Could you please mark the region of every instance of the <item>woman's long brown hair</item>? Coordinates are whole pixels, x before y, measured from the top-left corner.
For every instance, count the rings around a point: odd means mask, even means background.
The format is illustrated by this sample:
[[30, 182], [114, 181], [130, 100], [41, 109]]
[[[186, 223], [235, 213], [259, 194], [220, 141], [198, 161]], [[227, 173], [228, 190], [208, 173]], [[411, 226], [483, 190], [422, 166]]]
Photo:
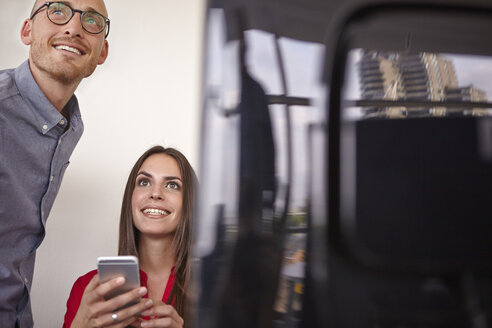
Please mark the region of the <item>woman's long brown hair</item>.
[[132, 196], [135, 186], [137, 174], [145, 160], [152, 155], [157, 154], [165, 154], [175, 159], [180, 169], [183, 181], [183, 193], [182, 216], [174, 236], [173, 243], [173, 247], [175, 251], [175, 282], [170, 295], [166, 303], [171, 303], [174, 297], [174, 306], [178, 313], [184, 318], [187, 312], [186, 305], [186, 299], [190, 276], [190, 258], [192, 218], [193, 213], [194, 191], [197, 180], [194, 170], [184, 155], [179, 151], [173, 148], [165, 148], [161, 146], [154, 146], [145, 152], [136, 162], [128, 178], [123, 198], [120, 218], [118, 254], [139, 256], [139, 232], [135, 227], [133, 222], [131, 202]]

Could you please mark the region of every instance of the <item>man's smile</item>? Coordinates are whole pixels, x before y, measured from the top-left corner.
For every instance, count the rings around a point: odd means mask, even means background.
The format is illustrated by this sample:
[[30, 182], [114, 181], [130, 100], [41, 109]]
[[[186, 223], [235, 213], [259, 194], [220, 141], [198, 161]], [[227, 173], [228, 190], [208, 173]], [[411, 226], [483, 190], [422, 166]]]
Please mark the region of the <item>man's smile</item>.
[[78, 55], [82, 55], [82, 53], [79, 49], [65, 45], [58, 45], [54, 47], [54, 48], [58, 50], [63, 50], [68, 51], [74, 53]]

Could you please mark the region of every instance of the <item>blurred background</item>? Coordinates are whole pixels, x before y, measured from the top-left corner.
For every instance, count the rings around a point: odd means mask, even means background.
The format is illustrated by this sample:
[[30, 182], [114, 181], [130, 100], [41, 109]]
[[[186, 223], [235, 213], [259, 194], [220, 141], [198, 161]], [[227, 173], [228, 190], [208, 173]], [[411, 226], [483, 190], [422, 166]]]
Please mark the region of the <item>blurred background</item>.
[[477, 0], [387, 0], [218, 0], [210, 1], [207, 13], [200, 169], [201, 175], [194, 248], [194, 292], [198, 293], [196, 328], [246, 327], [435, 328], [491, 327], [492, 294], [490, 250], [492, 165], [491, 56], [490, 37], [492, 8], [489, 1]]
[[[58, 327], [62, 325], [66, 301], [73, 283], [78, 277], [95, 268], [97, 256], [117, 255], [117, 238], [119, 215], [124, 186], [131, 168], [138, 157], [148, 148], [156, 144], [175, 147], [181, 150], [197, 171], [199, 123], [200, 119], [199, 102], [205, 0], [166, 1], [148, 0], [141, 2], [119, 0], [106, 2], [111, 22], [109, 40], [109, 56], [105, 64], [98, 67], [92, 76], [82, 81], [76, 92], [85, 126], [85, 131], [71, 158], [71, 163], [65, 175], [59, 194], [49, 217], [47, 235], [37, 254], [32, 293], [32, 307], [36, 327]], [[4, 17], [0, 22], [0, 69], [14, 68], [28, 58], [28, 48], [20, 40], [20, 29], [24, 19], [29, 16], [34, 0], [0, 1], [0, 7]]]

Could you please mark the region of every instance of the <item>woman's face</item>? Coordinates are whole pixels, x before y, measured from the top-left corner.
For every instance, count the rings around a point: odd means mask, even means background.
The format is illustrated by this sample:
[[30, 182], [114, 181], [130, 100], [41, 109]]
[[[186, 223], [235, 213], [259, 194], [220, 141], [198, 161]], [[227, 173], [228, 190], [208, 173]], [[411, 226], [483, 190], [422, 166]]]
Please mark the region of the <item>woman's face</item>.
[[165, 154], [154, 154], [146, 159], [138, 172], [135, 183], [135, 188], [132, 195], [132, 206], [133, 222], [136, 228], [144, 235], [160, 236], [173, 235], [176, 230], [182, 214], [183, 191], [184, 193], [182, 178], [178, 164], [174, 158]]

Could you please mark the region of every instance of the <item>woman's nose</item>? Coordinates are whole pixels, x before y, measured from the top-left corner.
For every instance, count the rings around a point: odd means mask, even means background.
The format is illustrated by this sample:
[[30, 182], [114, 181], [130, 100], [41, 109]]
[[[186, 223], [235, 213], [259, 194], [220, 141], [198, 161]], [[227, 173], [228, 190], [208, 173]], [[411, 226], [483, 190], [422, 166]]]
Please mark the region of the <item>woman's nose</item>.
[[158, 188], [154, 188], [152, 191], [151, 195], [151, 199], [156, 200], [162, 200], [163, 198], [162, 191]]

